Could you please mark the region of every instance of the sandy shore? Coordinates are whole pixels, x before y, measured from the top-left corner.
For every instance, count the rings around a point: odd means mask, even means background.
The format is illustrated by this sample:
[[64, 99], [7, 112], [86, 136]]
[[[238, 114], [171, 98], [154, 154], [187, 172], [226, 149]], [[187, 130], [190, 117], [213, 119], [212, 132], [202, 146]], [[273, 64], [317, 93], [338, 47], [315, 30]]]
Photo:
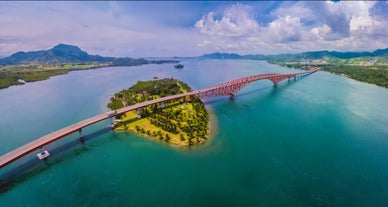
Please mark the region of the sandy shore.
[[116, 131], [120, 131], [129, 132], [135, 134], [139, 136], [153, 141], [171, 146], [182, 149], [187, 149], [192, 147], [196, 147], [200, 146], [205, 145], [208, 143], [217, 135], [218, 131], [218, 125], [217, 118], [215, 114], [213, 109], [209, 106], [205, 106], [209, 114], [209, 120], [208, 125], [209, 129], [209, 133], [206, 137], [205, 141], [192, 146], [188, 146], [186, 143], [184, 144], [181, 142], [177, 142], [171, 141], [173, 142], [168, 142], [162, 141], [157, 138], [150, 136], [146, 134], [140, 133], [133, 129], [115, 129]]
[[217, 117], [212, 107], [210, 106], [206, 106], [206, 108], [209, 114], [209, 133], [207, 137], [207, 142], [205, 143], [209, 143], [218, 133], [218, 122]]

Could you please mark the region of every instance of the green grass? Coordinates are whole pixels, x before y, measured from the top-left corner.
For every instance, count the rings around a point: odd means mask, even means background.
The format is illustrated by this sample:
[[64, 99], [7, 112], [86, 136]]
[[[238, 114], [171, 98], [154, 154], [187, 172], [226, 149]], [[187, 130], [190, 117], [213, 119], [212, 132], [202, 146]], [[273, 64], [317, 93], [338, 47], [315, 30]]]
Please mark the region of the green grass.
[[313, 66], [325, 71], [340, 75], [344, 75], [350, 78], [363, 82], [374, 84], [383, 87], [388, 88], [388, 62], [384, 59], [378, 59], [374, 65], [368, 65], [369, 59], [365, 58], [354, 58], [341, 62], [343, 63], [329, 64], [314, 65], [312, 64], [308, 65], [304, 64], [300, 64], [299, 62], [282, 62], [278, 61], [272, 63], [284, 66], [304, 69], [309, 66]]
[[[145, 107], [141, 109], [141, 118], [137, 118], [137, 111], [127, 112], [119, 118], [122, 121], [115, 124], [116, 130], [128, 130], [151, 138], [157, 140], [163, 141], [180, 146], [187, 146], [196, 145], [205, 142], [209, 134], [209, 117], [208, 113], [200, 99], [196, 97], [186, 97], [183, 104], [182, 99], [165, 102], [164, 110], [161, 108], [161, 104], [157, 104]], [[190, 87], [186, 84], [180, 81], [172, 79], [165, 79], [149, 81], [140, 81], [128, 89], [117, 92], [108, 105], [113, 111], [126, 105], [131, 105], [142, 102], [155, 99], [162, 97], [191, 91]]]
[[[179, 146], [185, 147], [189, 146], [189, 136], [184, 136], [184, 139], [181, 139], [181, 133], [182, 135], [186, 134], [182, 131], [178, 130], [179, 132], [176, 134], [166, 131], [152, 124], [150, 120], [146, 117], [138, 118], [136, 111], [131, 111], [125, 113], [121, 118], [121, 122], [115, 122], [115, 129], [119, 131], [130, 131], [134, 133], [140, 134], [149, 138], [153, 140], [160, 141], [166, 141], [166, 133], [170, 138], [167, 143]], [[173, 106], [172, 105], [171, 110], [176, 111], [180, 109], [178, 108], [184, 107], [185, 114], [189, 114], [188, 110], [193, 110], [193, 107], [191, 103], [187, 103], [183, 105]], [[201, 138], [193, 140], [194, 144], [198, 144], [204, 142], [205, 140], [204, 138]], [[136, 130], [136, 125], [145, 131], [143, 132], [139, 130]], [[188, 125], [187, 122], [182, 122], [182, 125]], [[157, 135], [159, 130], [162, 136]]]
[[65, 74], [73, 70], [82, 70], [103, 67], [109, 66], [109, 63], [93, 63], [91, 64], [73, 64], [51, 65], [14, 65], [0, 66], [0, 88], [6, 88], [12, 85], [18, 85], [23, 84], [17, 80], [21, 79], [27, 82], [31, 82], [36, 81], [45, 80], [53, 76]]

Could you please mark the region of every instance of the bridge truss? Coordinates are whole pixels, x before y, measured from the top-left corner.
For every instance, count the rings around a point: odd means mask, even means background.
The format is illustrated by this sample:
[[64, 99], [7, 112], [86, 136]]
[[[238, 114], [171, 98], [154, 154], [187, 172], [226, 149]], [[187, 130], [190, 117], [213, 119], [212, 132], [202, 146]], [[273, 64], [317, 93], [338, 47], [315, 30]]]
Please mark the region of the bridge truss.
[[316, 72], [316, 70], [312, 71], [305, 72], [292, 74], [261, 74], [245, 77], [244, 77], [226, 82], [209, 88], [197, 91], [197, 96], [202, 99], [214, 97], [219, 96], [228, 96], [232, 98], [244, 87], [249, 84], [256, 81], [266, 79], [270, 80], [275, 86], [281, 81], [285, 79], [296, 78], [308, 75], [312, 73]]
[[107, 113], [103, 113], [58, 130], [32, 141], [0, 157], [0, 168], [4, 167], [24, 156], [37, 150], [38, 150], [51, 143], [75, 132], [79, 132], [81, 141], [83, 140], [82, 129], [93, 124], [107, 119], [111, 119], [115, 116], [133, 110], [139, 110], [147, 106], [159, 103], [163, 103], [166, 101], [182, 98], [189, 96], [197, 96], [202, 99], [220, 96], [228, 96], [232, 97], [245, 86], [255, 81], [266, 79], [270, 80], [275, 86], [281, 81], [285, 79], [296, 78], [308, 75], [317, 71], [317, 70], [312, 71], [290, 74], [262, 74], [245, 77], [226, 82], [212, 87], [187, 93], [174, 95], [144, 102], [129, 106], [124, 107]]

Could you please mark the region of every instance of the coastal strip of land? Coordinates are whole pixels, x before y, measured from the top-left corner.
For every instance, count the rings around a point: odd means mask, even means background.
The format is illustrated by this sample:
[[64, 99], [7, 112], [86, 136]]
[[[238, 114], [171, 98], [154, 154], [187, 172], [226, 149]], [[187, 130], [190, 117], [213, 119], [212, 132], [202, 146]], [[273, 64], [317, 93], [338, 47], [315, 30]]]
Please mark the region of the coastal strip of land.
[[306, 70], [311, 70], [320, 69], [320, 70], [347, 77], [359, 81], [377, 85], [383, 87], [388, 88], [388, 64], [379, 64], [378, 62], [368, 61], [359, 62], [353, 63], [340, 63], [336, 64], [332, 63], [322, 60], [318, 61], [280, 61], [268, 62], [270, 63], [279, 65], [291, 68], [296, 68]]
[[[182, 99], [168, 101], [164, 103], [156, 104], [152, 106], [145, 107], [138, 111], [130, 111], [116, 117], [115, 130], [124, 131], [129, 131], [151, 139], [167, 143], [181, 147], [189, 147], [205, 143], [213, 132], [210, 128], [211, 124], [209, 114], [202, 101], [197, 96], [190, 96]], [[167, 96], [190, 92], [191, 88], [184, 82], [171, 78], [147, 81], [140, 81], [128, 89], [118, 92], [112, 97], [108, 107], [114, 110], [126, 106]]]
[[179, 61], [171, 60], [148, 60], [141, 58], [136, 59], [127, 57], [118, 58], [110, 57], [104, 57], [97, 55], [90, 55], [76, 46], [63, 44], [60, 44], [48, 50], [25, 52], [18, 52], [8, 57], [0, 59], [0, 88], [6, 88], [13, 85], [21, 85], [29, 82], [45, 80], [53, 76], [65, 74], [71, 71], [78, 70], [85, 70], [105, 67], [126, 66], [137, 66], [147, 64], [179, 63]]

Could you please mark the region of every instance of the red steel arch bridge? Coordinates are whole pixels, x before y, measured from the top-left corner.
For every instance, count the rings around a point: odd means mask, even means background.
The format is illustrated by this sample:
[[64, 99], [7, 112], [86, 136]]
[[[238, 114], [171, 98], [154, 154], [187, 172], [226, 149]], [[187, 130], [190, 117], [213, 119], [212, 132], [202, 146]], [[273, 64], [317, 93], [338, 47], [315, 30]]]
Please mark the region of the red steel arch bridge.
[[[111, 123], [113, 123], [113, 118], [117, 115], [133, 110], [137, 110], [139, 115], [139, 110], [144, 107], [159, 103], [163, 106], [165, 101], [167, 101], [182, 98], [189, 96], [197, 96], [201, 99], [209, 98], [219, 96], [228, 96], [233, 98], [237, 92], [241, 90], [245, 86], [255, 81], [267, 79], [271, 81], [276, 86], [280, 81], [293, 78], [296, 79], [316, 72], [317, 70], [290, 74], [260, 74], [236, 79], [204, 89], [181, 94], [174, 95], [152, 100], [121, 108], [107, 113], [103, 113], [79, 122], [56, 131], [34, 140], [16, 149], [5, 154], [0, 157], [0, 169], [8, 165], [26, 155], [38, 150], [51, 143], [73, 133], [78, 132], [81, 140], [83, 140], [82, 129], [93, 124], [107, 119], [111, 119]], [[43, 151], [37, 156], [39, 157], [44, 156]], [[47, 152], [46, 150], [46, 156], [48, 156]]]

